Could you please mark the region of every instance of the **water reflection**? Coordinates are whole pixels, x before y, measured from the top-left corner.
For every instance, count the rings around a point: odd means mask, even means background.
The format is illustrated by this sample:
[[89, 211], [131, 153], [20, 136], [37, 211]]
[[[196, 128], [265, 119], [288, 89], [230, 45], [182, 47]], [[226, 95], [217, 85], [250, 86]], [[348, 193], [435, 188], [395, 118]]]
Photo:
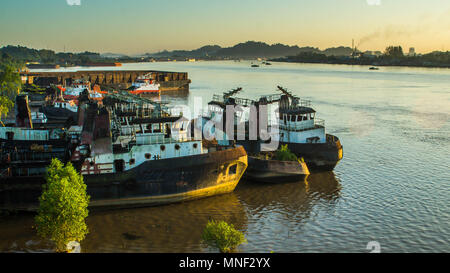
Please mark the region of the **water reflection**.
[[340, 196], [341, 186], [339, 180], [336, 176], [334, 172], [324, 172], [322, 173], [317, 173], [310, 175], [307, 179], [306, 187], [306, 191], [309, 195], [310, 199], [314, 199], [325, 200], [332, 202], [337, 202]]
[[33, 228], [34, 224], [34, 216], [31, 214], [19, 214], [21, 215], [3, 216], [0, 220], [1, 227], [0, 238], [0, 252], [51, 252], [51, 246], [49, 243], [42, 240], [36, 235], [36, 230]]
[[170, 102], [170, 104], [175, 105], [173, 104], [184, 105], [188, 105], [189, 100], [188, 100], [190, 93], [189, 94], [189, 89], [179, 89], [181, 90], [172, 91], [170, 90], [166, 91], [162, 91], [160, 94], [160, 101], [163, 102]]
[[[322, 199], [331, 204], [339, 200], [340, 184], [332, 172], [331, 172], [311, 175], [306, 182], [268, 185], [255, 183], [243, 180], [233, 193], [189, 202], [157, 207], [97, 212], [92, 212], [88, 217], [87, 222], [90, 232], [82, 244], [82, 252], [202, 252], [215, 250], [205, 248], [201, 241], [201, 233], [208, 220], [213, 219], [226, 221], [235, 225], [237, 229], [245, 231], [250, 239], [254, 228], [249, 227], [249, 222], [256, 223], [266, 217], [282, 216], [281, 222], [276, 221], [274, 227], [293, 220], [300, 223], [310, 215], [312, 207]], [[33, 228], [33, 215], [20, 215], [2, 219], [2, 230], [0, 244], [0, 252], [51, 252], [51, 245], [39, 238]], [[268, 235], [273, 231], [269, 230]]]
[[282, 210], [298, 212], [299, 209], [309, 207], [315, 202], [322, 200], [328, 201], [332, 203], [337, 201], [340, 194], [341, 186], [336, 176], [333, 172], [326, 172], [322, 173], [312, 174], [306, 179], [308, 180], [295, 183], [269, 184], [263, 183], [257, 183], [244, 180], [239, 184], [236, 193], [244, 204], [257, 212], [262, 209], [267, 209], [267, 207], [275, 207]]
[[235, 194], [231, 193], [225, 195], [189, 202], [158, 207], [100, 212], [91, 214], [88, 219], [88, 225], [91, 232], [83, 243], [83, 251], [88, 252], [201, 252], [205, 250], [201, 242], [201, 234], [209, 219], [224, 220], [235, 225], [236, 229], [243, 229], [247, 221], [245, 210]]
[[333, 172], [313, 174], [308, 177], [307, 181], [303, 181], [294, 183], [268, 185], [264, 184], [253, 183], [243, 180], [236, 192], [240, 199], [247, 209], [248, 223], [246, 234], [249, 244], [242, 247], [241, 250], [245, 252], [292, 252], [305, 251], [301, 247], [305, 245], [304, 238], [304, 233], [311, 229], [310, 225], [316, 221], [318, 214], [324, 210], [327, 215], [330, 210], [335, 210], [340, 197], [341, 186], [339, 181]]

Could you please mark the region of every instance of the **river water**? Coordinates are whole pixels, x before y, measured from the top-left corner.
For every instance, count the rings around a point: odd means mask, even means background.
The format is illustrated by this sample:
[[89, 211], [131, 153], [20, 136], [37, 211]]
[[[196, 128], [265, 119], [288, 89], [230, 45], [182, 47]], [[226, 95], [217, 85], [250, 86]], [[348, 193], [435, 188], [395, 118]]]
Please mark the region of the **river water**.
[[[188, 72], [192, 82], [188, 93], [163, 93], [160, 100], [192, 106], [195, 97], [201, 97], [204, 105], [215, 95], [239, 87], [244, 87], [240, 97], [255, 98], [260, 95], [276, 93], [276, 86], [281, 85], [302, 98], [311, 100], [319, 118], [326, 120], [327, 131], [339, 137], [344, 148], [344, 157], [333, 172], [312, 175], [304, 182], [275, 185], [258, 184], [242, 180], [233, 193], [185, 203], [157, 207], [100, 212], [92, 212], [87, 220], [90, 232], [82, 243], [82, 252], [216, 252], [201, 243], [201, 232], [209, 219], [226, 220], [244, 233], [249, 243], [238, 248], [240, 252], [370, 252], [365, 248], [370, 241], [379, 242], [382, 252], [450, 252], [450, 69], [439, 69], [383, 67], [376, 71], [371, 71], [365, 66], [272, 63], [272, 66], [250, 67], [251, 62], [185, 62], [126, 64], [119, 69], [146, 69]], [[18, 215], [0, 218], [0, 252], [50, 252], [50, 246], [35, 235], [32, 215]]]

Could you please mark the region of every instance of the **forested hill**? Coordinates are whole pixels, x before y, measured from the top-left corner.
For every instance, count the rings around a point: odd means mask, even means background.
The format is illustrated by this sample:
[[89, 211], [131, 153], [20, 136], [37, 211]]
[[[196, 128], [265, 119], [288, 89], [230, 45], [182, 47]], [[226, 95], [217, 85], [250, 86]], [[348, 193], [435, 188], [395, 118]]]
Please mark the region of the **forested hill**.
[[[327, 55], [344, 56], [348, 56], [353, 51], [348, 47], [343, 47], [329, 48], [322, 51], [315, 47], [306, 47], [290, 46], [278, 43], [270, 45], [263, 42], [248, 41], [248, 42], [237, 44], [231, 47], [222, 47], [218, 45], [207, 45], [194, 50], [179, 50], [169, 51], [165, 50], [157, 53], [148, 53], [144, 55], [147, 58], [178, 58], [176, 57], [207, 59], [233, 59], [276, 58], [295, 55], [306, 52], [315, 53], [319, 53]], [[21, 46], [13, 46], [9, 45], [4, 47], [0, 48], [0, 55], [10, 56], [16, 60], [24, 62], [38, 62], [44, 64], [81, 64], [91, 62], [136, 61], [140, 61], [141, 56], [131, 57], [121, 54], [115, 54], [107, 53], [103, 54], [92, 52], [72, 53], [62, 52], [56, 53], [55, 51], [46, 49], [34, 49]]]
[[290, 46], [278, 43], [272, 45], [262, 42], [249, 41], [237, 44], [231, 47], [223, 48], [217, 45], [211, 46], [205, 46], [195, 50], [189, 51], [185, 50], [165, 51], [154, 53], [147, 53], [146, 56], [159, 57], [185, 57], [200, 58], [221, 59], [228, 58], [233, 59], [242, 58], [246, 59], [257, 58], [275, 58], [299, 54], [304, 52], [321, 53], [328, 55], [332, 54], [338, 56], [351, 54], [352, 50], [348, 47], [344, 47], [330, 48], [323, 51], [314, 47], [306, 47]]

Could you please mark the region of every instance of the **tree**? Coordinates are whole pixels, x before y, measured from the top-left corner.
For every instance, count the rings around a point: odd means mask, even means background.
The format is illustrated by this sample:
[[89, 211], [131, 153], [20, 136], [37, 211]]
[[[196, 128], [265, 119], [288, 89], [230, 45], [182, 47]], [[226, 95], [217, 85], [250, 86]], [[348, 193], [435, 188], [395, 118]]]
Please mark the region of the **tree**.
[[46, 183], [43, 187], [43, 191], [41, 197], [39, 198], [40, 206], [38, 210], [38, 214], [35, 219], [38, 235], [44, 238], [49, 239], [55, 243], [56, 252], [62, 252], [66, 251], [68, 243], [74, 241], [81, 242], [89, 231], [84, 219], [89, 215], [87, 209], [90, 197], [86, 194], [86, 186], [81, 175], [77, 173], [71, 163], [67, 163], [65, 167], [58, 159], [53, 159], [47, 170], [46, 179]]
[[[0, 123], [3, 116], [7, 116], [10, 110], [14, 105], [13, 101], [11, 101], [8, 97], [4, 96], [0, 96]], [[2, 124], [3, 126], [3, 123]]]
[[385, 51], [385, 55], [390, 57], [399, 58], [404, 57], [404, 54], [401, 46], [388, 46]]
[[235, 229], [231, 223], [230, 225], [224, 221], [218, 221], [210, 220], [207, 224], [203, 232], [202, 237], [203, 241], [209, 246], [219, 248], [220, 252], [225, 253], [230, 252], [238, 246], [243, 243], [247, 242], [243, 233]]
[[17, 95], [20, 91], [22, 83], [20, 75], [17, 68], [14, 64], [10, 63], [0, 63], [0, 95], [9, 97], [13, 101]]
[[20, 93], [21, 85], [22, 85], [20, 76], [15, 66], [11, 60], [3, 56], [2, 60], [5, 62], [0, 63], [0, 121], [3, 116], [6, 117], [11, 109], [14, 107], [14, 101], [16, 96]]

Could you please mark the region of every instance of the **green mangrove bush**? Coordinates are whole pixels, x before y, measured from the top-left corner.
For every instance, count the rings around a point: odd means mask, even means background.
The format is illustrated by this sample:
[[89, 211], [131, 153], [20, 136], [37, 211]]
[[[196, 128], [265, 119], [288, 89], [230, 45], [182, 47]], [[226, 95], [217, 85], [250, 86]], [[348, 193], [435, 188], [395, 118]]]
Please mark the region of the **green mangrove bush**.
[[226, 253], [230, 252], [239, 246], [239, 245], [247, 242], [243, 233], [235, 229], [233, 225], [229, 224], [224, 221], [220, 221], [211, 220], [207, 224], [203, 232], [202, 237], [203, 241], [210, 247], [218, 248], [222, 253]]
[[287, 144], [286, 145], [282, 145], [280, 149], [276, 151], [276, 155], [275, 156], [276, 160], [285, 161], [298, 161], [298, 159], [296, 155], [290, 151]]
[[85, 237], [88, 232], [88, 229], [85, 220], [88, 215], [88, 205], [90, 197], [86, 194], [86, 186], [81, 175], [77, 173], [71, 163], [67, 163], [65, 167], [58, 159], [53, 159], [47, 170], [46, 177], [46, 183], [43, 187], [43, 192], [39, 199], [40, 203], [37, 216], [35, 217], [35, 221], [38, 235], [55, 243], [55, 250], [58, 252], [66, 252], [69, 242], [81, 242]]

